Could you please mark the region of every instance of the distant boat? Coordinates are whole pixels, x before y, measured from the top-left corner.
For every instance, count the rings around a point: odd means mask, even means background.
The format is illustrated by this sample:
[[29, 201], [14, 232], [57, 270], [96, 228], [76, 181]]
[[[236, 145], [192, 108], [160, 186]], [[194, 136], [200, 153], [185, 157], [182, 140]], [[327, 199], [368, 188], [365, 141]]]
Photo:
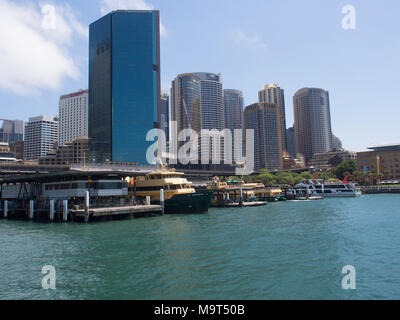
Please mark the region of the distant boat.
[[358, 189], [351, 183], [335, 182], [325, 182], [322, 180], [308, 180], [294, 186], [297, 194], [302, 193], [306, 196], [320, 196], [328, 198], [335, 197], [355, 197], [360, 194]]

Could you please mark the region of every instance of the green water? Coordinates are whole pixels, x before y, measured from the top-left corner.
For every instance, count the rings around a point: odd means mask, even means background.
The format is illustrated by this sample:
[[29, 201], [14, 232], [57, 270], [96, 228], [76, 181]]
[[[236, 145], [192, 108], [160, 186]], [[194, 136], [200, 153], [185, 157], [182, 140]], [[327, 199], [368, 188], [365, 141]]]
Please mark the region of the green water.
[[[90, 224], [43, 224], [0, 220], [0, 299], [400, 299], [400, 195], [370, 195], [348, 199], [331, 199], [309, 202], [285, 202], [273, 203], [266, 207], [235, 209], [213, 209], [206, 215], [174, 215], [161, 217]], [[357, 290], [349, 291], [342, 290], [342, 268], [346, 265], [353, 265], [357, 272]], [[42, 268], [46, 265], [53, 265], [56, 269], [57, 289], [48, 291], [42, 289]]]

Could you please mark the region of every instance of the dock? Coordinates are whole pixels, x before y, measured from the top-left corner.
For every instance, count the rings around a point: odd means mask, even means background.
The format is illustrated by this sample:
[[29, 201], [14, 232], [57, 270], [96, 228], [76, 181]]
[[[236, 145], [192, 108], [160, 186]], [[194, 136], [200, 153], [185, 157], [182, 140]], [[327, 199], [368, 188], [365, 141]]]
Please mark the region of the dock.
[[[163, 210], [162, 206], [158, 205], [138, 205], [134, 206], [114, 207], [88, 209], [89, 216], [89, 220], [92, 221], [99, 220], [103, 218], [110, 220], [114, 217], [120, 218], [127, 217], [133, 218], [138, 217], [148, 217], [156, 215], [163, 215]], [[72, 217], [72, 220], [84, 220], [87, 214], [87, 211], [83, 209], [73, 210], [68, 211]]]
[[[136, 177], [146, 174], [145, 170], [140, 169], [128, 171], [89, 170], [85, 171], [73, 170], [62, 172], [39, 174], [23, 175], [0, 178], [0, 218], [15, 220], [22, 220], [46, 222], [87, 222], [117, 220], [125, 218], [148, 217], [164, 214], [164, 200], [160, 201], [160, 205], [152, 205], [150, 197], [143, 198], [128, 195], [128, 187], [125, 181], [125, 177]], [[160, 199], [164, 199], [164, 190], [160, 190]]]
[[265, 206], [269, 203], [262, 201], [255, 201], [253, 202], [245, 202], [241, 204], [239, 203], [229, 203], [225, 204], [225, 207], [228, 208], [247, 207], [256, 207]]
[[400, 192], [400, 186], [373, 186], [369, 187], [364, 187], [362, 188], [362, 192], [365, 194], [399, 194]]

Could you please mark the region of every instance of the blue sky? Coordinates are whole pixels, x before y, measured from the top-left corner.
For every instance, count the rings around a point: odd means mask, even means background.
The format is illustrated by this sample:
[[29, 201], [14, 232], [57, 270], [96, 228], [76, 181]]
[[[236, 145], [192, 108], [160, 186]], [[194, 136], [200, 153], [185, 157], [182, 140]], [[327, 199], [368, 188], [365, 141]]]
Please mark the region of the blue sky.
[[[324, 1], [318, 0], [251, 0], [245, 1], [229, 0], [78, 0], [62, 1], [0, 0], [0, 118], [27, 120], [31, 116], [43, 114], [57, 115], [59, 96], [88, 86], [87, 70], [88, 25], [109, 10], [118, 8], [145, 9], [153, 8], [160, 10], [163, 28], [161, 43], [162, 66], [162, 88], [169, 91], [171, 81], [178, 73], [204, 71], [222, 74], [224, 88], [243, 90], [246, 106], [257, 101], [257, 93], [266, 83], [278, 83], [285, 91], [288, 127], [293, 123], [293, 95], [299, 89], [305, 87], [319, 87], [330, 91], [333, 132], [342, 139], [345, 149], [360, 151], [371, 145], [385, 143], [400, 142], [398, 126], [400, 115], [399, 97], [400, 89], [400, 43], [399, 39], [400, 23], [400, 1], [390, 0], [381, 2], [369, 0]], [[346, 5], [353, 5], [356, 10], [356, 30], [346, 30], [342, 29], [342, 8]], [[41, 9], [49, 3], [56, 8], [56, 27], [43, 30]]]

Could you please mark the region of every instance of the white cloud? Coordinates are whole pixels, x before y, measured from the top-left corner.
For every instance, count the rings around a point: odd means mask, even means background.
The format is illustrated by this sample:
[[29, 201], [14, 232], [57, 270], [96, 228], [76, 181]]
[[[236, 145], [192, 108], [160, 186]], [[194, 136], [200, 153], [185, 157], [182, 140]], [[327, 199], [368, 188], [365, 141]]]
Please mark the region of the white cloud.
[[[100, 9], [102, 15], [108, 14], [110, 12], [116, 10], [154, 10], [154, 6], [152, 4], [148, 3], [147, 4], [145, 0], [102, 0]], [[163, 23], [161, 21], [160, 23], [160, 34], [161, 36], [165, 36], [167, 35], [167, 31]]]
[[42, 12], [43, 4], [39, 7], [29, 1], [22, 4], [16, 4], [9, 0], [0, 0], [0, 89], [11, 91], [18, 94], [25, 95], [35, 93], [42, 89], [58, 89], [64, 77], [78, 79], [79, 71], [69, 51], [69, 47], [73, 42], [74, 34], [87, 38], [88, 30], [76, 19], [76, 14], [69, 5], [63, 5], [53, 6], [55, 14], [54, 27], [50, 28], [43, 28], [43, 16]]
[[241, 30], [235, 30], [232, 34], [232, 38], [235, 44], [240, 45], [253, 46], [260, 47], [264, 49], [268, 49], [268, 47], [266, 43], [257, 35], [250, 35], [246, 34]]

